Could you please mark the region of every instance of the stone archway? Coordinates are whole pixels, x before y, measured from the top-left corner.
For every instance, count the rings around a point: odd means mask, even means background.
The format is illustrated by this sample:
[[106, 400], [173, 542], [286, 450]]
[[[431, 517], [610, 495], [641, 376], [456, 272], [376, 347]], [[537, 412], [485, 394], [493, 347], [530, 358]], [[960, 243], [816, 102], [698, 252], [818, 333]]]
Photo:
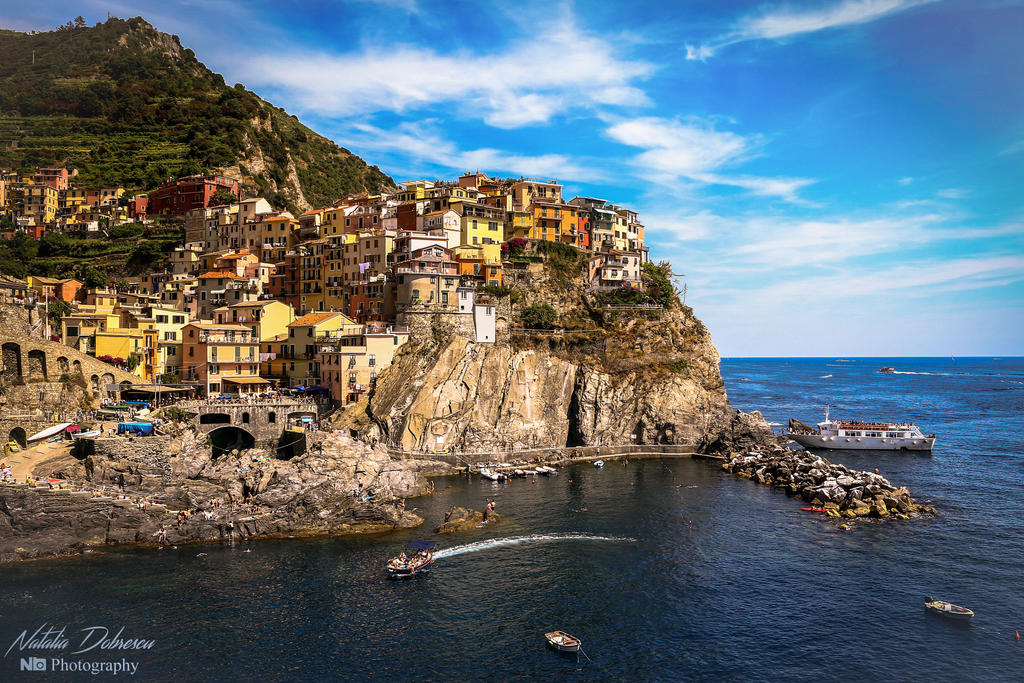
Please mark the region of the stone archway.
[[79, 375], [83, 375], [82, 366], [80, 360], [74, 360], [71, 367], [73, 373]]
[[46, 362], [46, 355], [44, 351], [38, 349], [34, 349], [29, 351], [27, 355], [28, 363], [28, 375], [31, 377], [42, 377], [45, 381], [48, 377]]
[[115, 376], [111, 373], [103, 373], [100, 379], [101, 384], [99, 388], [101, 392], [108, 392], [107, 386], [115, 383]]
[[235, 426], [224, 426], [213, 430], [208, 434], [212, 450], [212, 457], [217, 457], [233, 450], [246, 450], [255, 446], [255, 437], [248, 431]]
[[3, 376], [10, 383], [21, 381], [22, 376], [21, 349], [19, 344], [12, 342], [6, 342], [0, 348], [0, 358], [2, 358]]
[[90, 379], [90, 384], [92, 389], [94, 393], [99, 393], [99, 385], [100, 379], [97, 374], [93, 374]]
[[70, 374], [70, 366], [68, 358], [61, 356], [57, 358], [57, 364], [59, 372], [63, 374]]
[[15, 427], [10, 430], [8, 437], [8, 441], [14, 441], [23, 449], [27, 447], [27, 435], [25, 429], [21, 427]]

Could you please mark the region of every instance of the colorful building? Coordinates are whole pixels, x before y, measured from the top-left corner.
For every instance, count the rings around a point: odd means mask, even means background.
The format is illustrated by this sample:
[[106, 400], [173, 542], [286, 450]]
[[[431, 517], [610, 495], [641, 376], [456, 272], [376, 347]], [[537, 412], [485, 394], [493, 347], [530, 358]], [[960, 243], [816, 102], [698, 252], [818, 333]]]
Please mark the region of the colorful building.
[[182, 365], [182, 373], [185, 381], [196, 384], [201, 394], [205, 396], [224, 394], [245, 394], [261, 392], [270, 383], [259, 376], [259, 345], [252, 335], [250, 328], [240, 325], [191, 322], [182, 331], [184, 357]]

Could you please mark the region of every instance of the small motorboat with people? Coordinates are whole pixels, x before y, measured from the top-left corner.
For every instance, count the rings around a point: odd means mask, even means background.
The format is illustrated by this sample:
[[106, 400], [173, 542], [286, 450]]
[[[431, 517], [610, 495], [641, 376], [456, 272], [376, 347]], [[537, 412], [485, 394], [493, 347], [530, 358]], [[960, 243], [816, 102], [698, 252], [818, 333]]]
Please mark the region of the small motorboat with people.
[[604, 464], [605, 464], [603, 460], [598, 460], [593, 463], [593, 464], [595, 468], [603, 468]]
[[538, 474], [547, 475], [551, 475], [556, 473], [558, 471], [554, 468], [549, 466], [539, 466], [534, 469]]
[[974, 616], [974, 612], [967, 608], [944, 601], [936, 600], [930, 597], [925, 597], [925, 607], [928, 612], [949, 618], [960, 620], [969, 620]]
[[880, 374], [895, 374], [896, 371], [894, 367], [890, 366], [886, 366], [876, 371]]
[[544, 634], [550, 648], [560, 651], [567, 652], [579, 652], [581, 647], [581, 643], [580, 639], [562, 631], [554, 631]]
[[434, 560], [434, 550], [437, 546], [437, 542], [420, 540], [411, 542], [409, 546], [417, 552], [408, 555], [404, 552], [397, 557], [390, 559], [386, 566], [389, 578], [397, 579], [408, 578], [425, 571], [429, 570]]

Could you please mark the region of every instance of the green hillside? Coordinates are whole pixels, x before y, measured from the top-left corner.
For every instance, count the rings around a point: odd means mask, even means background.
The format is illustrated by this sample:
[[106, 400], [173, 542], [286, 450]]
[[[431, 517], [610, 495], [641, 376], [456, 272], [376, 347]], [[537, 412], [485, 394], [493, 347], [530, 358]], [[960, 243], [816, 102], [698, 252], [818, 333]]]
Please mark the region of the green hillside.
[[221, 76], [209, 70], [174, 36], [159, 32], [139, 17], [127, 20], [114, 18], [90, 28], [80, 21], [49, 32], [29, 34], [0, 29], [0, 168], [30, 169], [40, 166], [65, 165], [79, 169], [78, 183], [91, 186], [123, 185], [133, 191], [147, 191], [170, 176], [219, 170], [241, 178], [247, 195], [263, 195], [279, 208], [301, 209], [330, 203], [346, 195], [393, 186], [393, 181], [380, 170], [301, 124], [297, 119], [238, 85], [228, 87]]

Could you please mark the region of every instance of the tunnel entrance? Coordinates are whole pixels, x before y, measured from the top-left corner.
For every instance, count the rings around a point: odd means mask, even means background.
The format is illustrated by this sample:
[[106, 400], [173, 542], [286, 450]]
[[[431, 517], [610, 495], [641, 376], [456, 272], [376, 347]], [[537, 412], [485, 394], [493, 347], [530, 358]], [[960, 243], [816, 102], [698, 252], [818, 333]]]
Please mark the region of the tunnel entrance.
[[8, 441], [13, 441], [17, 443], [21, 449], [25, 449], [27, 446], [27, 435], [25, 430], [21, 427], [15, 427], [10, 430]]
[[294, 457], [305, 453], [307, 448], [305, 432], [291, 429], [286, 429], [282, 434], [279, 440], [277, 448], [277, 459], [288, 460]]
[[209, 438], [212, 449], [212, 457], [216, 458], [224, 454], [233, 450], [238, 450], [240, 451], [255, 447], [255, 439], [249, 432], [238, 427], [228, 426], [215, 429], [209, 433]]

